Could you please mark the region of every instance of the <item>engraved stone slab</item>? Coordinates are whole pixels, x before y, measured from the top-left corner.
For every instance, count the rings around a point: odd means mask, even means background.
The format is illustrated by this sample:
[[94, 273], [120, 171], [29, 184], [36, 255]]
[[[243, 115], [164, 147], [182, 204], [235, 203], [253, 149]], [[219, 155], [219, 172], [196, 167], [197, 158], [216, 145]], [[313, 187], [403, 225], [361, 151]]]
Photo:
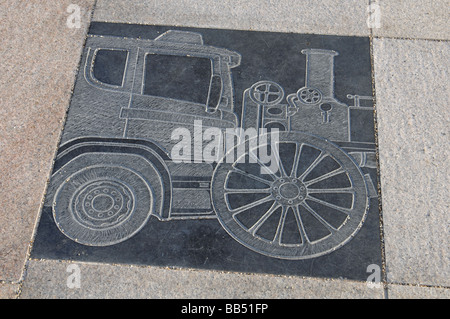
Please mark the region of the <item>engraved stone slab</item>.
[[380, 229], [376, 187], [377, 179], [374, 131], [370, 43], [368, 38], [117, 24], [95, 22], [91, 25], [65, 126], [47, 193], [32, 254], [34, 258], [62, 259], [281, 274], [333, 277], [365, 280], [367, 267], [372, 264], [381, 265]]

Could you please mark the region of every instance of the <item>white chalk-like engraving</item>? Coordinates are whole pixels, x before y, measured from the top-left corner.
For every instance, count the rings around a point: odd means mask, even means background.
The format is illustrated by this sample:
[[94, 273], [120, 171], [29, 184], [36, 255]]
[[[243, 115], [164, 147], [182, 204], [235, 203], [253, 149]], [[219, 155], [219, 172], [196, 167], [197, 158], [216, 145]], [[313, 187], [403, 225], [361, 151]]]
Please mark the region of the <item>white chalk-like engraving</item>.
[[[68, 237], [81, 244], [95, 246], [114, 245], [130, 238], [143, 228], [151, 215], [161, 220], [216, 218], [235, 241], [261, 254], [280, 259], [306, 259], [321, 256], [340, 248], [355, 236], [365, 221], [370, 198], [375, 196], [370, 176], [361, 169], [375, 169], [373, 143], [352, 140], [350, 112], [365, 109], [359, 101], [373, 99], [367, 96], [347, 95], [355, 101], [353, 107], [338, 101], [334, 94], [334, 58], [339, 53], [332, 50], [306, 49], [301, 52], [306, 56], [305, 86], [287, 95], [281, 85], [270, 80], [258, 81], [243, 92], [242, 115], [235, 114], [231, 70], [241, 64], [241, 56], [237, 52], [204, 44], [201, 34], [197, 33], [171, 30], [152, 40], [89, 35], [83, 57], [84, 70], [78, 82], [84, 94], [74, 95], [49, 189], [54, 219], [59, 229]], [[123, 56], [120, 69], [109, 72], [109, 61], [120, 59], [120, 52]], [[207, 145], [199, 149], [194, 145]]]

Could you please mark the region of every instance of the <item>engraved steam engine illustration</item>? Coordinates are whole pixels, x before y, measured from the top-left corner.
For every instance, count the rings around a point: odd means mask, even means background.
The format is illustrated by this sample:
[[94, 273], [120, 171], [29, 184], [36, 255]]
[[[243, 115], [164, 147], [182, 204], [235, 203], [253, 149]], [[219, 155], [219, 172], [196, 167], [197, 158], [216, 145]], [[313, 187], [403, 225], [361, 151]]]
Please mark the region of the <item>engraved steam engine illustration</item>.
[[[152, 215], [161, 221], [189, 219], [217, 219], [230, 236], [246, 247], [260, 254], [281, 259], [308, 259], [327, 254], [343, 246], [357, 234], [365, 221], [371, 197], [376, 197], [376, 192], [368, 170], [376, 170], [375, 145], [372, 141], [356, 140], [351, 130], [361, 119], [358, 114], [372, 115], [372, 106], [361, 106], [361, 101], [372, 101], [372, 96], [347, 95], [353, 106], [338, 101], [334, 95], [334, 60], [339, 52], [322, 49], [306, 49], [301, 52], [306, 58], [305, 86], [287, 96], [281, 85], [272, 81], [259, 81], [244, 91], [241, 114], [235, 113], [232, 69], [240, 65], [241, 55], [231, 50], [205, 45], [201, 33], [171, 30], [152, 40], [99, 36], [88, 36], [77, 82], [44, 205], [52, 207], [54, 221], [63, 234], [77, 243], [92, 246], [109, 246], [125, 241], [141, 231]], [[244, 129], [253, 128], [279, 129], [279, 138], [276, 144], [260, 143], [231, 162], [221, 158], [217, 163], [172, 161], [170, 151], [175, 143], [169, 132], [183, 126], [193, 133], [196, 121], [201, 121], [203, 130], [212, 127], [223, 129], [240, 127]], [[263, 147], [272, 148], [272, 153], [277, 154], [278, 170], [263, 172], [266, 164], [257, 159], [246, 161]]]

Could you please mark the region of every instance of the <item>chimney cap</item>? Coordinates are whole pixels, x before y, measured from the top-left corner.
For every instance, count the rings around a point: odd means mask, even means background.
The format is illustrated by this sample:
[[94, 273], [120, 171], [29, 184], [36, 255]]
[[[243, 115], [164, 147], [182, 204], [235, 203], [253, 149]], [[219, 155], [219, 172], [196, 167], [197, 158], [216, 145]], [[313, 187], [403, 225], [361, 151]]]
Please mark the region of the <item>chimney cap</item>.
[[303, 49], [301, 52], [301, 53], [306, 55], [313, 54], [319, 54], [335, 56], [339, 55], [339, 53], [338, 52], [333, 50], [319, 49], [314, 49], [310, 48], [312, 49]]

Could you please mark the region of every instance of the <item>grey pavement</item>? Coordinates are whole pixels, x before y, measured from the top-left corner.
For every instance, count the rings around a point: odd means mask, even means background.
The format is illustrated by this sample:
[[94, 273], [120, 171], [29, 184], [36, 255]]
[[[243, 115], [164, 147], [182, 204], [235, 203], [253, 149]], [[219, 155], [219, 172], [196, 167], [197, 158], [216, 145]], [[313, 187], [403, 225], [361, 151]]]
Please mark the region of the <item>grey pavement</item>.
[[[1, 73], [0, 78], [0, 197], [0, 298], [375, 298], [450, 298], [448, 190], [449, 182], [449, 76], [450, 68], [449, 21], [450, 1], [348, 0], [301, 1], [287, 0], [242, 1], [146, 0], [100, 0], [22, 1], [0, 0]], [[37, 260], [29, 258], [39, 214], [71, 95], [85, 38], [90, 21], [287, 32], [371, 37], [379, 153], [383, 244], [384, 252], [382, 285], [372, 288], [366, 282], [212, 271], [76, 262], [81, 278], [80, 288], [69, 287], [68, 282], [72, 263], [55, 260]], [[79, 28], [70, 28], [67, 23], [71, 13], [66, 10], [74, 3], [82, 10]]]

